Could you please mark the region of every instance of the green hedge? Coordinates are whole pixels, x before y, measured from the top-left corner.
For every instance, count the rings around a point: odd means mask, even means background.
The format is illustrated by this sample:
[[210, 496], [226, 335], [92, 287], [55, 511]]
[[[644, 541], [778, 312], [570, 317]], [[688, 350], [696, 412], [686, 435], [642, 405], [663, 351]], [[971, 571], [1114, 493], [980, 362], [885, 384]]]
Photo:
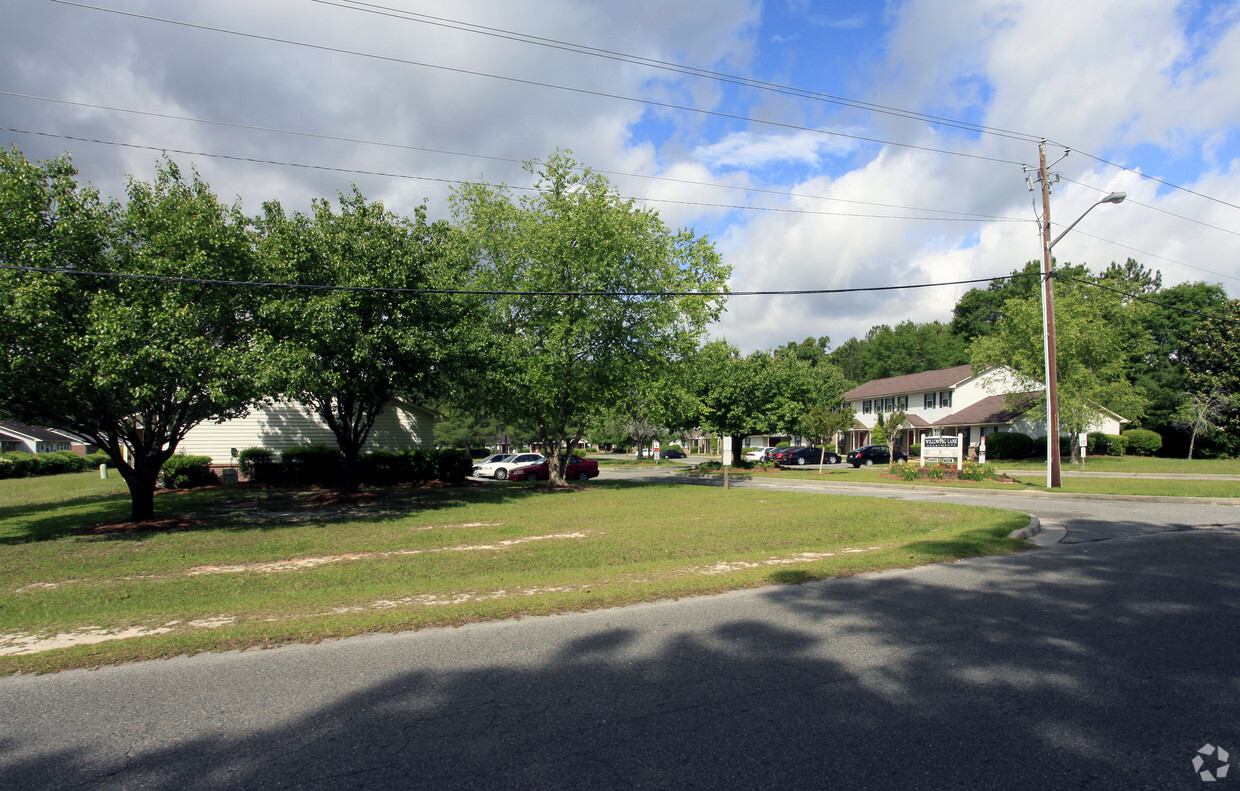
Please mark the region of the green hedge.
[[1022, 459], [1032, 455], [1035, 445], [1035, 440], [1028, 435], [1018, 432], [996, 432], [985, 436], [987, 459], [1004, 460]]
[[167, 460], [161, 468], [159, 479], [160, 487], [174, 489], [192, 488], [220, 483], [219, 478], [211, 468], [211, 458], [207, 456], [176, 454]]
[[0, 478], [21, 478], [79, 472], [87, 469], [89, 465], [87, 458], [70, 451], [57, 451], [53, 452], [34, 454], [21, 452], [12, 452], [0, 454]]
[[1123, 432], [1122, 435], [1127, 441], [1126, 451], [1138, 456], [1153, 456], [1163, 446], [1163, 440], [1160, 434], [1152, 430], [1137, 428]]
[[[377, 485], [390, 485], [400, 483], [419, 483], [437, 479], [447, 483], [461, 483], [472, 473], [473, 461], [470, 453], [463, 449], [421, 450], [403, 450], [379, 449], [360, 455], [358, 462], [358, 476], [361, 483]], [[343, 458], [337, 448], [320, 444], [292, 447], [279, 454], [264, 448], [247, 448], [239, 453], [239, 467], [249, 480], [258, 483], [291, 483], [303, 485], [337, 485], [343, 478]]]

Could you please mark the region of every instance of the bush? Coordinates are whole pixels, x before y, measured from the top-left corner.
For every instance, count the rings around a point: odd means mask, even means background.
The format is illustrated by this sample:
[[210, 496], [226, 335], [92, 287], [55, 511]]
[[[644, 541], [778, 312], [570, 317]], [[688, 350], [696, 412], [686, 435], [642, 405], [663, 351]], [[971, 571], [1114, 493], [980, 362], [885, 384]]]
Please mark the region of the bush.
[[910, 459], [913, 458], [919, 458], [921, 455], [921, 451], [922, 447], [920, 443], [917, 443], [910, 446], [908, 455]]
[[[444, 449], [435, 452], [433, 462], [435, 477], [446, 483], [462, 483], [472, 472], [473, 467], [472, 460], [468, 454], [456, 449]], [[423, 451], [413, 451], [412, 455], [421, 454], [426, 455]]]
[[713, 460], [709, 460], [700, 463], [696, 466], [696, 470], [701, 471], [714, 471], [721, 470], [723, 466], [721, 461]]
[[977, 481], [981, 481], [987, 479], [994, 479], [997, 475], [997, 470], [993, 465], [989, 464], [984, 465], [971, 461], [965, 461], [958, 476], [960, 480]]
[[103, 451], [99, 451], [85, 456], [86, 468], [96, 470], [101, 466], [106, 464], [110, 467], [114, 467], [115, 463], [107, 452]]
[[1028, 435], [1018, 432], [996, 432], [985, 437], [987, 448], [987, 457], [1002, 460], [1022, 459], [1032, 455], [1035, 447], [1035, 440]]
[[274, 451], [260, 447], [249, 447], [240, 451], [238, 455], [238, 464], [241, 472], [249, 481], [257, 483], [270, 483], [278, 481], [282, 476], [283, 471], [281, 465], [277, 460]]
[[362, 482], [383, 485], [388, 485], [400, 482], [408, 482], [414, 480], [413, 471], [413, 460], [408, 452], [385, 449], [378, 449], [360, 455], [358, 461], [358, 479]]
[[1128, 442], [1127, 438], [1122, 435], [1112, 435], [1106, 434], [1105, 436], [1107, 445], [1106, 450], [1107, 455], [1112, 456], [1124, 456]]
[[35, 474], [48, 475], [80, 472], [86, 469], [86, 461], [84, 456], [68, 451], [57, 451], [35, 455], [40, 470]]
[[790, 443], [785, 441], [785, 442], [778, 443], [775, 447], [778, 448], [786, 448], [790, 447]]
[[210, 467], [211, 458], [207, 456], [177, 454], [168, 459], [161, 468], [159, 482], [163, 488], [178, 489], [218, 484], [220, 479]]
[[1137, 456], [1153, 456], [1163, 445], [1162, 437], [1156, 431], [1138, 428], [1123, 432], [1122, 436], [1127, 440], [1126, 450]]
[[902, 462], [894, 465], [895, 472], [904, 480], [909, 481], [917, 480], [920, 476], [920, 465], [910, 462]]
[[311, 444], [288, 448], [281, 452], [282, 465], [290, 479], [298, 483], [307, 484], [333, 484], [339, 481], [343, 474], [343, 461], [341, 453], [337, 448], [319, 444]]

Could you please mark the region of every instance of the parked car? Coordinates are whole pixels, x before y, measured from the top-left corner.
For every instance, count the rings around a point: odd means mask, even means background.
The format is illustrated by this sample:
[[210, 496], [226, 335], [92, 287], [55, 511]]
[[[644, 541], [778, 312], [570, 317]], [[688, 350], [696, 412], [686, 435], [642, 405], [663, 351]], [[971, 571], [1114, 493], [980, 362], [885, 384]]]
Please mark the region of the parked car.
[[772, 461], [776, 463], [783, 464], [785, 460], [794, 449], [790, 447], [772, 448], [764, 457], [763, 461]]
[[659, 452], [662, 459], [682, 459], [688, 457], [682, 450], [676, 449], [669, 449]]
[[541, 454], [533, 453], [524, 453], [507, 456], [496, 462], [475, 466], [473, 472], [475, 477], [492, 477], [501, 481], [508, 478], [510, 471], [515, 468], [539, 463], [545, 461], [545, 457]]
[[822, 448], [812, 447], [792, 449], [782, 460], [780, 464], [802, 466], [811, 464], [816, 465], [820, 463], [820, 459], [827, 464], [837, 464], [841, 463], [841, 457], [833, 452], [826, 452], [824, 457]]
[[[597, 460], [587, 459], [572, 455], [566, 468], [566, 478], [584, 481], [599, 476], [599, 469]], [[530, 481], [547, 480], [549, 476], [549, 465], [546, 459], [539, 463], [518, 467], [509, 471], [506, 476], [513, 481]]]
[[[869, 445], [850, 451], [847, 455], [847, 462], [856, 468], [863, 465], [868, 466], [876, 464], [891, 464], [892, 457], [887, 446], [877, 445]], [[894, 457], [896, 462], [904, 462], [909, 459], [904, 453], [896, 452]]]
[[502, 460], [508, 456], [513, 455], [509, 453], [495, 453], [478, 460], [474, 464], [475, 468], [487, 464], [492, 464]]
[[765, 461], [768, 453], [778, 449], [774, 447], [769, 446], [752, 450], [745, 453], [744, 458], [746, 461], [755, 462]]

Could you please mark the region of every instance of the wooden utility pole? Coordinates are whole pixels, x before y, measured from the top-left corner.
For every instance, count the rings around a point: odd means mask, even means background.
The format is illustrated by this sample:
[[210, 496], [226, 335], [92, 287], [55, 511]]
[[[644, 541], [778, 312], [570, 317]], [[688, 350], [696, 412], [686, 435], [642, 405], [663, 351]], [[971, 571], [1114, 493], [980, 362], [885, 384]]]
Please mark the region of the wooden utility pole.
[[1061, 460], [1059, 444], [1059, 413], [1057, 399], [1057, 366], [1052, 279], [1050, 200], [1050, 184], [1045, 153], [1045, 140], [1039, 144], [1039, 175], [1041, 183], [1043, 208], [1042, 222], [1043, 268], [1044, 356], [1046, 374], [1048, 466], [1048, 488], [1061, 488]]

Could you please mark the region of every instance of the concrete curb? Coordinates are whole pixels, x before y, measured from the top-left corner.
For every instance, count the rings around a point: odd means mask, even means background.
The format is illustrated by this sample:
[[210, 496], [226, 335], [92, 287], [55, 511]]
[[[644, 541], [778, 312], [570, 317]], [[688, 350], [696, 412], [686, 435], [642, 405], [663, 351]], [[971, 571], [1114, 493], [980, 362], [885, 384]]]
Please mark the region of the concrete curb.
[[1034, 516], [1030, 516], [1030, 525], [1013, 531], [1007, 537], [1020, 540], [1028, 540], [1042, 532], [1042, 526], [1040, 520]]

